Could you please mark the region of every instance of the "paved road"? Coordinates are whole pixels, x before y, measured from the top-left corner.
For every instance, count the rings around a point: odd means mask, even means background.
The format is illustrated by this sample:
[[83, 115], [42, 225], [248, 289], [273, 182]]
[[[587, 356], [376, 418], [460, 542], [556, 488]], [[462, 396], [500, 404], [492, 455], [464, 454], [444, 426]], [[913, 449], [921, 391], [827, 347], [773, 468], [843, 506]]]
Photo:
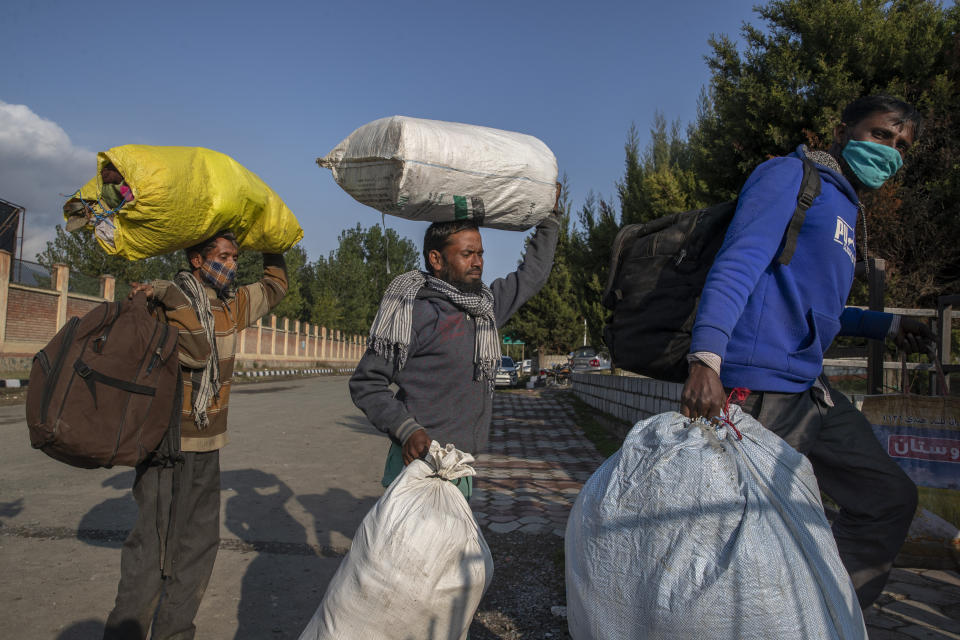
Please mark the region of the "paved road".
[[[231, 394], [231, 443], [222, 454], [222, 543], [214, 573], [197, 618], [198, 637], [204, 640], [248, 640], [297, 638], [311, 616], [364, 514], [382, 493], [378, 478], [388, 443], [350, 403], [343, 376], [241, 385]], [[119, 569], [119, 546], [136, 513], [129, 491], [132, 470], [75, 470], [29, 448], [22, 405], [0, 407], [0, 545], [0, 635], [35, 640], [82, 640], [97, 638], [113, 601]], [[509, 393], [496, 395], [490, 453], [478, 457], [479, 480], [472, 508], [489, 535], [516, 529], [536, 535], [561, 534], [566, 515], [583, 482], [602, 460], [576, 427], [573, 412], [555, 393]], [[906, 640], [910, 638], [960, 638], [960, 576], [956, 572], [896, 569], [880, 602], [866, 616], [872, 640]]]
[[[480, 479], [471, 504], [478, 519], [488, 531], [519, 531], [541, 534], [547, 532], [562, 535], [568, 513], [584, 482], [603, 460], [575, 425], [575, 414], [556, 392], [543, 392], [498, 394], [495, 401], [489, 453], [480, 455], [477, 464]], [[960, 574], [956, 571], [904, 568], [895, 568], [880, 599], [864, 614], [870, 640], [960, 639]]]
[[[380, 495], [379, 476], [388, 443], [349, 401], [345, 377], [323, 377], [237, 386], [231, 396], [230, 420], [231, 444], [222, 451], [222, 542], [214, 573], [197, 618], [198, 636], [204, 639], [296, 638], [314, 611], [360, 520]], [[129, 469], [80, 470], [63, 465], [30, 448], [21, 405], [0, 407], [0, 565], [0, 635], [35, 640], [73, 640], [98, 638], [116, 593], [121, 541], [135, 519], [136, 509], [129, 492], [134, 473]], [[5, 635], [14, 628], [26, 631], [14, 636]]]

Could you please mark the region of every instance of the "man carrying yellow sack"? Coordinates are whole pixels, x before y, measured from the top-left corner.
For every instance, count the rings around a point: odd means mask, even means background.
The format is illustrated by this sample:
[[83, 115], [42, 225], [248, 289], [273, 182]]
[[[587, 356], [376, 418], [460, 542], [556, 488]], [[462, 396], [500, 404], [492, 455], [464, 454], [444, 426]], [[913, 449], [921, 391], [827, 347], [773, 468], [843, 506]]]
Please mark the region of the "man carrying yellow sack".
[[154, 281], [148, 284], [134, 284], [129, 296], [142, 291], [159, 306], [167, 322], [179, 330], [179, 353], [184, 385], [184, 403], [181, 415], [180, 455], [170, 467], [149, 459], [137, 467], [132, 493], [138, 506], [138, 519], [122, 549], [121, 573], [116, 604], [107, 621], [104, 640], [144, 640], [152, 624], [154, 640], [194, 638], [196, 630], [193, 621], [212, 572], [219, 544], [220, 484], [219, 450], [227, 443], [227, 412], [236, 334], [270, 311], [286, 294], [288, 285], [284, 258], [278, 254], [263, 253], [264, 273], [259, 282], [234, 289], [238, 246], [237, 239], [230, 231], [220, 231], [205, 241], [185, 250], [192, 270], [179, 272], [173, 281]]

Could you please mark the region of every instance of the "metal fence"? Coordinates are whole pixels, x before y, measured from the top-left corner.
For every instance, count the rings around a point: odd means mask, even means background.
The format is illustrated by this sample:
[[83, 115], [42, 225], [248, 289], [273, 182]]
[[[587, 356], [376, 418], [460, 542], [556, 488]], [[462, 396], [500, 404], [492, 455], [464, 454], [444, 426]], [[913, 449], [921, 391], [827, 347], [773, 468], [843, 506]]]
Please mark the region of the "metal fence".
[[126, 282], [122, 282], [118, 279], [115, 283], [115, 293], [114, 300], [116, 301], [125, 300], [131, 289], [130, 283]]
[[[50, 269], [36, 262], [18, 259], [12, 261], [11, 267], [10, 282], [27, 286], [49, 289], [54, 289], [53, 277]], [[101, 293], [100, 277], [87, 275], [71, 270], [68, 279], [68, 292], [78, 294], [99, 297]]]
[[52, 279], [50, 271], [45, 267], [39, 263], [18, 259], [12, 262], [10, 278], [11, 282], [33, 287], [48, 288], [52, 288]]
[[100, 296], [100, 281], [99, 277], [90, 276], [73, 271], [70, 271], [68, 283], [68, 292], [82, 294], [92, 296]]

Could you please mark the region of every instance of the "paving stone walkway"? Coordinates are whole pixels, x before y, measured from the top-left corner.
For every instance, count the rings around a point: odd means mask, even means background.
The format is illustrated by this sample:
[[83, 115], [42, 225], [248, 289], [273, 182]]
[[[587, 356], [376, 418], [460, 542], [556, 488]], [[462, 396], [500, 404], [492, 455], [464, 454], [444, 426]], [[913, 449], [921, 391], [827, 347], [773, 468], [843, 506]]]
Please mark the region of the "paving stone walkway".
[[909, 638], [938, 640], [949, 639], [960, 639], [960, 573], [954, 571], [895, 568], [881, 596], [871, 608], [864, 612], [870, 640], [905, 640]]
[[563, 536], [569, 512], [583, 484], [604, 460], [591, 443], [575, 425], [573, 409], [560, 401], [556, 392], [536, 390], [527, 392], [495, 393], [489, 452], [478, 456], [477, 465], [478, 476], [471, 505], [481, 526], [494, 532], [503, 533], [519, 530], [526, 533], [550, 533]]
[[[495, 394], [489, 453], [478, 455], [477, 466], [478, 476], [471, 505], [481, 526], [490, 531], [501, 533], [515, 531], [538, 534], [549, 533], [563, 537], [568, 514], [583, 484], [604, 459], [576, 426], [574, 412], [555, 390], [535, 390]], [[893, 571], [881, 598], [864, 613], [870, 640], [951, 639], [960, 640], [960, 575], [957, 571], [899, 568]]]

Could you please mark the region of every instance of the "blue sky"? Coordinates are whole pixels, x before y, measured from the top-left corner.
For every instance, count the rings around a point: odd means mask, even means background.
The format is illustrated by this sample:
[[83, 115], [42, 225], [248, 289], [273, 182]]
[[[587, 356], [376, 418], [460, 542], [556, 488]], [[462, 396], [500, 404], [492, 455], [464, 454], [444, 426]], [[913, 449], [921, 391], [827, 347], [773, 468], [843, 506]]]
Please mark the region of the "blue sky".
[[[202, 146], [225, 152], [262, 177], [283, 197], [306, 230], [303, 245], [312, 260], [336, 248], [338, 232], [349, 226], [379, 224], [380, 214], [355, 202], [313, 161], [358, 127], [374, 119], [397, 114], [482, 125], [533, 134], [550, 146], [570, 181], [573, 204], [578, 209], [589, 189], [611, 197], [623, 169], [623, 145], [631, 122], [639, 127], [644, 141], [656, 110], [687, 123], [695, 117], [697, 96], [709, 78], [704, 57], [709, 35], [723, 33], [738, 39], [742, 21], [758, 22], [750, 1], [602, 2], [143, 2], [114, 3], [11, 0], [0, 11], [5, 33], [0, 49], [0, 197], [29, 207], [26, 257], [31, 258], [59, 221], [60, 193], [69, 193], [94, 174], [93, 153], [126, 143]], [[506, 273], [517, 263], [525, 233], [485, 230], [488, 280]], [[388, 217], [387, 224], [420, 245], [425, 224]]]

